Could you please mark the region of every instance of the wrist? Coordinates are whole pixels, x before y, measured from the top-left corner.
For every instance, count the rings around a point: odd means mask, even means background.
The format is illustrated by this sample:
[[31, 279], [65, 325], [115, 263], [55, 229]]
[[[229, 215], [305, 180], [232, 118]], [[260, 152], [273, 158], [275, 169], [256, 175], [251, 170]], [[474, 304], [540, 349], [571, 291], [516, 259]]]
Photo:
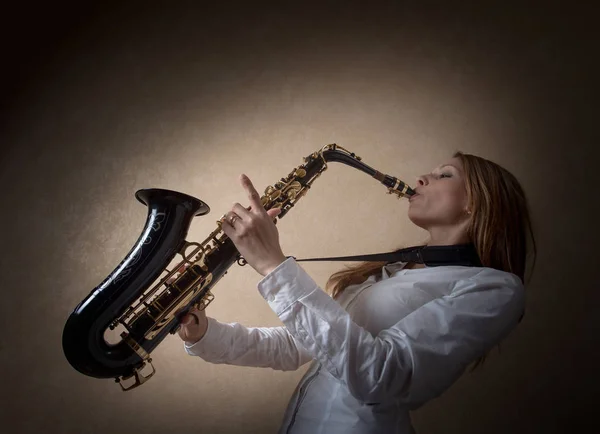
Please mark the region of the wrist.
[[185, 340], [185, 343], [189, 346], [195, 345], [197, 343], [206, 335], [206, 331], [204, 331], [200, 336], [190, 340]]
[[262, 273], [263, 277], [271, 273], [272, 272], [284, 262], [288, 258], [285, 256], [280, 256], [282, 257], [272, 263], [272, 264], [265, 268], [264, 272]]

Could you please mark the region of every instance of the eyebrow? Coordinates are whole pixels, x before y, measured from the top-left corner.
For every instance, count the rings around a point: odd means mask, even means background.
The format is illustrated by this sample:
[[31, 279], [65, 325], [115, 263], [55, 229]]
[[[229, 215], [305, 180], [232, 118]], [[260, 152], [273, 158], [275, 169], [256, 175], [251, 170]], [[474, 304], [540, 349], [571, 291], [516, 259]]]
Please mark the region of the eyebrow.
[[440, 168], [438, 169], [441, 169], [448, 166], [455, 168], [457, 171], [461, 171], [455, 166], [450, 164], [446, 164], [438, 167]]

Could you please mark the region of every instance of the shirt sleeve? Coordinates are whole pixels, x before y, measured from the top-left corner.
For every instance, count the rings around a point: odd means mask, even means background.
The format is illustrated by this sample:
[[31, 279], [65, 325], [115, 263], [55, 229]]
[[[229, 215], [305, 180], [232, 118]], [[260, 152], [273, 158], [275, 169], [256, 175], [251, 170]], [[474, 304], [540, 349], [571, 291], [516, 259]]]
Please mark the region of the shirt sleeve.
[[208, 317], [208, 328], [202, 339], [191, 345], [184, 341], [184, 349], [190, 355], [200, 357], [206, 361], [217, 364], [226, 364], [253, 367], [269, 367], [275, 370], [289, 371], [296, 370], [301, 366], [313, 359], [312, 355], [304, 349], [288, 331], [285, 327], [246, 327], [237, 323], [221, 323], [212, 318]]
[[353, 396], [364, 402], [371, 403], [396, 399], [414, 409], [439, 395], [458, 379], [468, 365], [498, 343], [516, 326], [524, 308], [524, 292], [520, 279], [515, 275], [486, 268], [471, 278], [457, 282], [451, 294], [432, 300], [403, 318], [392, 327], [374, 336], [354, 322], [346, 311], [317, 285], [313, 280], [291, 257], [258, 283], [259, 291], [290, 332], [333, 376], [346, 383]]

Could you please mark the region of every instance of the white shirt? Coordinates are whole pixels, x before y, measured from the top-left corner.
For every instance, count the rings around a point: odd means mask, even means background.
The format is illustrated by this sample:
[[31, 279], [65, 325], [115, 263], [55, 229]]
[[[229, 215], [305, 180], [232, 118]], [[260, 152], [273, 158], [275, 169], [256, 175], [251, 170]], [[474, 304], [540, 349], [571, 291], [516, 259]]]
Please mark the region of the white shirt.
[[326, 294], [291, 256], [258, 283], [258, 290], [283, 323], [283, 327], [245, 327], [237, 323], [224, 324], [208, 317], [208, 330], [201, 340], [191, 346], [184, 342], [185, 351], [209, 362], [269, 368], [283, 371], [294, 370], [312, 360], [312, 364], [294, 391], [285, 414], [279, 433], [302, 434], [319, 434], [414, 433], [409, 413], [443, 392], [457, 380], [469, 364], [499, 343], [516, 325], [524, 310], [525, 294], [521, 280], [514, 274], [484, 267], [446, 266], [404, 269], [406, 263], [400, 262], [383, 266], [381, 280], [372, 276], [361, 285], [350, 285], [336, 301]]

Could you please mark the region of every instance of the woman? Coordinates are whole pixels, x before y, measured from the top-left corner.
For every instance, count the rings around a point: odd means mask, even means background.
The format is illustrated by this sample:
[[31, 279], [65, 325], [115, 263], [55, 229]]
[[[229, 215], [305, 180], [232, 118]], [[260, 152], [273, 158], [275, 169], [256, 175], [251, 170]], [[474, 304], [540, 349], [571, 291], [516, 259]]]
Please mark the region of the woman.
[[410, 198], [408, 216], [413, 223], [429, 232], [428, 246], [473, 244], [483, 266], [427, 266], [416, 263], [367, 262], [336, 273], [327, 282], [327, 295], [293, 259], [283, 254], [274, 220], [280, 210], [264, 211], [258, 194], [247, 177], [242, 174], [241, 181], [250, 198], [250, 209], [236, 203], [221, 226], [249, 264], [264, 277], [258, 284], [258, 290], [286, 326], [282, 327], [248, 328], [236, 323], [223, 324], [195, 309], [185, 316], [178, 334], [184, 341], [185, 352], [211, 362], [294, 371], [309, 361], [314, 361], [293, 394], [280, 429], [280, 433], [414, 433], [408, 413], [447, 390], [473, 361], [479, 364], [490, 350], [508, 335], [521, 319], [525, 306], [524, 282], [528, 234], [536, 251], [525, 195], [517, 180], [505, 169], [483, 158], [458, 152], [445, 164], [417, 179], [416, 195]]

